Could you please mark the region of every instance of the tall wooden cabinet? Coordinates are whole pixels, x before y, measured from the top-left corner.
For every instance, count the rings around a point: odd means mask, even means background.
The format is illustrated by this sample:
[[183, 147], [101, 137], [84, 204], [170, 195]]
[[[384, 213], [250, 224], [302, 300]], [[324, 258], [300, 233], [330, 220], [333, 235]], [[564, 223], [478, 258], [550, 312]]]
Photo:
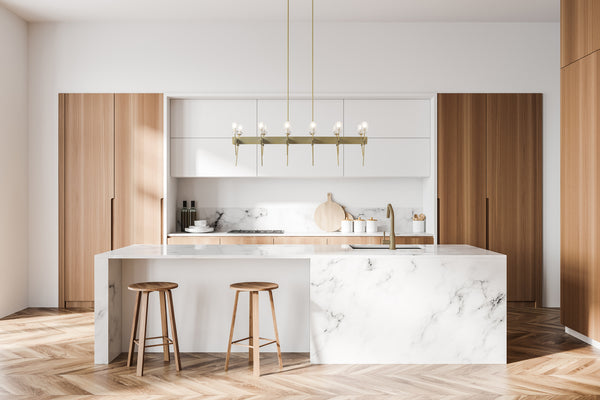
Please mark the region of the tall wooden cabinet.
[[469, 244], [499, 252], [507, 255], [507, 300], [541, 305], [542, 251], [542, 94], [439, 94], [438, 99], [438, 208], [439, 244]]
[[163, 161], [163, 103], [162, 94], [59, 94], [59, 306], [64, 307], [92, 306], [94, 297], [94, 254], [137, 243], [156, 244], [161, 242], [161, 226], [163, 182], [162, 171]]
[[[561, 243], [561, 322], [567, 327], [600, 342], [600, 183], [600, 52], [589, 53], [589, 38], [595, 37], [600, 28], [600, 12], [589, 9], [591, 3], [600, 8], [598, 2], [568, 1], [562, 0], [561, 5], [561, 59], [568, 59], [574, 53], [580, 57], [561, 69]], [[585, 47], [573, 41], [573, 37], [588, 38], [588, 52], [580, 52]], [[572, 24], [573, 15], [585, 16], [587, 22], [583, 24]], [[598, 50], [600, 41], [592, 41]], [[582, 5], [589, 8], [581, 12]]]

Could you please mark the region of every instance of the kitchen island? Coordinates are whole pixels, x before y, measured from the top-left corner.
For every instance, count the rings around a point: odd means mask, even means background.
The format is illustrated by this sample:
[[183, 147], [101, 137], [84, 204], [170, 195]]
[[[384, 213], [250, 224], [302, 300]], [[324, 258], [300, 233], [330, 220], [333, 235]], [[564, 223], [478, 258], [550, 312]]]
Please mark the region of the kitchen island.
[[[274, 294], [282, 351], [309, 352], [312, 363], [430, 363], [506, 363], [506, 256], [470, 246], [456, 245], [420, 246], [407, 249], [353, 249], [347, 246], [261, 245], [135, 245], [97, 255], [95, 259], [95, 364], [107, 364], [127, 349], [135, 294], [126, 290], [129, 283], [154, 280], [178, 282], [179, 286], [173, 293], [181, 352], [225, 352], [235, 293], [228, 288], [230, 283], [241, 281], [273, 281], [281, 286]], [[261, 297], [260, 320], [261, 337], [269, 337], [272, 331], [268, 301]], [[236, 337], [244, 337], [248, 325], [245, 297], [241, 297], [236, 326]], [[150, 297], [149, 336], [160, 330], [157, 299]]]

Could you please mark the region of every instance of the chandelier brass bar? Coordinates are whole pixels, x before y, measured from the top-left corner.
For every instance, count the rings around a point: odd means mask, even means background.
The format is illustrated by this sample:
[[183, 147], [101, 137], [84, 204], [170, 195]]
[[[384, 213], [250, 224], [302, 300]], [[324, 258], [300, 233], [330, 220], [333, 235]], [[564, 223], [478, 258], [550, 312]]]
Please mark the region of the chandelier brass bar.
[[362, 145], [367, 144], [368, 140], [367, 137], [346, 137], [324, 136], [321, 137], [317, 136], [314, 137], [310, 136], [267, 136], [263, 137], [232, 137], [232, 144], [237, 145], [259, 145], [282, 144], [304, 144], [308, 145], [329, 144], [358, 144]]

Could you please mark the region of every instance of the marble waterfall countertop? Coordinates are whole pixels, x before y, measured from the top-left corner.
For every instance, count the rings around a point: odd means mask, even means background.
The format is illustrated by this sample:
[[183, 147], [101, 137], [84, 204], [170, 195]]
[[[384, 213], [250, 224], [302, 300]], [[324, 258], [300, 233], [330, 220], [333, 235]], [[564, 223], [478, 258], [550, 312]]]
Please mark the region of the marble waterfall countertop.
[[462, 257], [479, 256], [490, 256], [505, 257], [504, 255], [487, 250], [467, 245], [398, 245], [396, 250], [382, 249], [354, 249], [347, 245], [134, 245], [96, 255], [102, 257], [120, 259], [171, 259], [182, 258], [186, 259], [237, 258], [248, 258], [307, 259], [315, 257], [333, 257], [346, 256], [357, 257], [404, 256], [458, 256]]
[[[173, 293], [180, 346], [183, 352], [225, 352], [233, 300], [229, 284], [236, 281], [263, 280], [278, 282], [279, 288], [275, 293], [280, 337], [283, 352], [310, 352], [311, 363], [332, 364], [405, 364], [506, 363], [506, 255], [466, 245], [426, 245], [411, 249], [354, 249], [346, 245], [134, 245], [95, 256], [95, 362], [101, 364], [110, 362], [127, 349], [134, 295], [126, 289], [129, 283], [151, 280], [171, 280], [180, 284]], [[263, 303], [260, 315], [269, 316], [268, 302]], [[156, 317], [149, 325], [160, 332], [160, 325]], [[239, 324], [244, 325], [246, 316], [240, 316]]]

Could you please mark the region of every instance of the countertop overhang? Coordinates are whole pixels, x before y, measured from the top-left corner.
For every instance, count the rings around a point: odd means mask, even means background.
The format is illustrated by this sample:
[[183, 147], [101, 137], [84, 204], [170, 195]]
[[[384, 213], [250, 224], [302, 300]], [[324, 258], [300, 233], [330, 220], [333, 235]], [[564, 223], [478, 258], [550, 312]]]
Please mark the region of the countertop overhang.
[[225, 259], [244, 258], [308, 259], [318, 257], [402, 257], [427, 256], [432, 257], [441, 256], [445, 257], [450, 256], [470, 257], [475, 256], [500, 257], [506, 257], [505, 255], [487, 250], [467, 245], [419, 245], [420, 249], [400, 249], [396, 250], [382, 249], [353, 249], [347, 245], [134, 245], [96, 255], [102, 257], [113, 259], [212, 259], [221, 258]]

